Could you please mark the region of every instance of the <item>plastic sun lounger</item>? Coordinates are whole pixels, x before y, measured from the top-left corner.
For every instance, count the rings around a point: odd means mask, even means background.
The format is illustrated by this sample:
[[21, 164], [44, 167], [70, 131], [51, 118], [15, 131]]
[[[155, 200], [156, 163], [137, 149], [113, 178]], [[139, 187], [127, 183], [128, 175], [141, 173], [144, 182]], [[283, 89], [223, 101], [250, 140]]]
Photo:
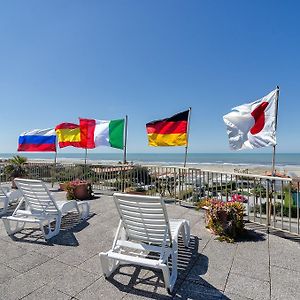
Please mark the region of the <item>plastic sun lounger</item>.
[[[128, 263], [162, 270], [164, 279], [165, 287], [170, 294], [174, 287], [177, 277], [178, 239], [179, 234], [181, 234], [185, 246], [188, 246], [190, 238], [190, 229], [188, 221], [184, 220], [169, 220], [165, 204], [161, 197], [135, 195], [118, 193], [114, 193], [113, 197], [120, 217], [120, 221], [111, 250], [99, 253], [103, 273], [106, 279], [121, 263]], [[155, 258], [150, 258], [147, 254], [151, 252], [159, 253], [159, 257]], [[172, 257], [172, 269], [171, 274], [168, 265], [168, 258]]]
[[0, 211], [0, 216], [5, 215], [7, 212], [8, 208], [10, 204], [15, 203], [21, 198], [21, 193], [17, 190], [11, 190], [7, 187], [3, 187], [0, 183], [0, 201], [3, 202], [3, 207]]
[[[76, 200], [64, 201], [56, 201], [51, 194], [45, 183], [39, 180], [16, 178], [15, 182], [22, 196], [22, 198], [12, 215], [7, 217], [2, 217], [8, 236], [22, 230], [24, 228], [26, 223], [34, 223], [39, 225], [45, 239], [46, 240], [51, 238], [59, 233], [61, 225], [62, 216], [75, 209], [80, 214], [81, 218], [87, 217], [89, 210], [89, 206], [87, 202], [83, 202], [82, 205], [78, 204]], [[12, 223], [17, 223], [14, 229], [11, 227]], [[55, 220], [55, 225], [52, 229], [51, 223]], [[25, 209], [20, 208], [25, 201]]]

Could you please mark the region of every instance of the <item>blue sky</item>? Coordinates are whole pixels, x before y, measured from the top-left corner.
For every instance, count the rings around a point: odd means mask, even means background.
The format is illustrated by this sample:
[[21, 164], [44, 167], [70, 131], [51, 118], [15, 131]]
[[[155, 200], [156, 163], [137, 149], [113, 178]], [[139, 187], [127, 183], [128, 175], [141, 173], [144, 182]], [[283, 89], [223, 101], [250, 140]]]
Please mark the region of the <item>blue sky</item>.
[[[155, 119], [164, 118], [192, 106], [190, 138], [190, 152], [230, 152], [223, 117], [234, 106], [259, 99], [279, 85], [281, 89], [280, 95], [278, 127], [278, 152], [300, 152], [299, 125], [300, 97], [300, 4], [296, 1], [156, 1], [128, 1], [26, 1], [1, 1], [0, 6], [0, 65], [1, 141], [0, 152], [16, 152], [18, 135], [24, 130], [52, 127], [62, 122], [78, 122], [78, 117], [101, 119], [117, 119], [128, 115], [128, 152], [183, 152], [181, 147], [159, 148], [147, 147], [145, 123]], [[91, 150], [95, 152], [112, 152], [107, 147]], [[77, 152], [75, 148], [70, 147], [59, 151], [64, 152]], [[270, 148], [258, 151], [270, 152]]]

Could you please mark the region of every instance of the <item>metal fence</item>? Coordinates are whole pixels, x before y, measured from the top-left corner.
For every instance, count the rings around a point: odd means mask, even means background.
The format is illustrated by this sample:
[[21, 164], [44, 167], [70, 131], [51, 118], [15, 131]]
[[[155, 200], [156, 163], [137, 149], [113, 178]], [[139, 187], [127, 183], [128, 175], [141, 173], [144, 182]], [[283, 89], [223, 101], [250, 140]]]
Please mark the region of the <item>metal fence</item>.
[[[41, 179], [52, 184], [70, 181], [77, 179], [87, 180], [91, 182], [94, 190], [100, 192], [112, 193], [116, 191], [129, 191], [135, 193], [144, 193], [150, 195], [160, 195], [167, 199], [172, 199], [181, 204], [196, 206], [203, 198], [214, 198], [226, 201], [239, 201], [244, 202], [246, 218], [250, 221], [299, 235], [299, 215], [300, 195], [299, 182], [294, 181], [290, 178], [271, 177], [240, 173], [231, 173], [207, 171], [196, 168], [171, 167], [143, 165], [80, 165], [46, 164], [26, 163], [27, 177]], [[0, 165], [1, 182], [6, 182], [10, 180], [4, 169], [6, 165]]]

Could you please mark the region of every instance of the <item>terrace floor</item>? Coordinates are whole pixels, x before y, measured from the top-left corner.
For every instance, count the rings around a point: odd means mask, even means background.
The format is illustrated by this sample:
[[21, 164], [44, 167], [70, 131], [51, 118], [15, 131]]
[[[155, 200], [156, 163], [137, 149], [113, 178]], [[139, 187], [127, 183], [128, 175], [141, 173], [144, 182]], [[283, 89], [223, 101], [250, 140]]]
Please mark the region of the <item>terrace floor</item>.
[[[300, 299], [300, 243], [298, 238], [292, 239], [282, 238], [275, 234], [267, 234], [254, 225], [249, 224], [246, 238], [233, 244], [218, 241], [205, 229], [203, 213], [174, 204], [166, 204], [170, 218], [184, 218], [190, 221], [192, 237], [189, 249], [179, 248], [179, 274], [173, 297], [167, 294], [164, 288], [161, 273], [153, 270], [128, 265], [120, 267], [107, 281], [102, 275], [98, 253], [110, 249], [118, 223], [118, 216], [111, 196], [99, 194], [97, 199], [90, 200], [91, 214], [87, 221], [71, 226], [78, 221], [76, 214], [65, 216], [61, 233], [46, 244], [38, 230], [26, 229], [12, 237], [7, 236], [2, 221], [0, 225], [0, 299], [124, 299], [241, 299]], [[53, 192], [59, 198], [65, 198], [64, 192]]]

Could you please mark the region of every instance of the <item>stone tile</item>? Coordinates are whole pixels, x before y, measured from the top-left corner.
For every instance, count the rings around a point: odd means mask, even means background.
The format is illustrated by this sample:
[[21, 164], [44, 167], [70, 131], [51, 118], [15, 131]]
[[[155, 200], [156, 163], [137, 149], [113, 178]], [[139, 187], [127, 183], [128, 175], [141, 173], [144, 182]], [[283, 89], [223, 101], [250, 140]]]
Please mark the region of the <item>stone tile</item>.
[[0, 284], [1, 284], [19, 275], [20, 273], [10, 268], [3, 264], [0, 264]]
[[9, 261], [5, 264], [11, 268], [18, 271], [18, 272], [23, 273], [45, 262], [51, 258], [48, 257], [35, 252], [28, 252], [28, 253]]
[[[65, 275], [72, 271], [73, 267], [67, 265], [58, 261], [55, 259], [50, 259], [44, 263], [30, 270], [23, 275], [29, 275], [33, 277], [34, 278], [35, 277], [42, 281], [44, 284], [54, 282], [63, 275]], [[67, 278], [71, 279], [72, 278], [67, 276]]]
[[206, 247], [204, 249], [202, 253], [204, 256], [208, 257], [208, 266], [221, 271], [228, 272], [232, 264], [236, 250], [237, 245], [224, 242], [221, 242], [217, 240], [211, 239], [208, 243]]
[[230, 272], [227, 284], [225, 289], [225, 293], [233, 293], [241, 296], [250, 298], [251, 299], [270, 299], [270, 284], [269, 282], [251, 278], [236, 274]]
[[[91, 201], [91, 218], [84, 222], [67, 230], [61, 230], [59, 235], [48, 242], [39, 237], [40, 232], [27, 229], [20, 234], [16, 234], [14, 238], [8, 237], [2, 225], [0, 227], [0, 295], [1, 299], [69, 299], [126, 299], [173, 299], [165, 290], [161, 271], [126, 265], [121, 267], [107, 280], [103, 279], [98, 252], [110, 250], [115, 235], [119, 219], [112, 197], [102, 196], [98, 199]], [[252, 229], [246, 237], [234, 244], [218, 241], [206, 230], [202, 213], [179, 205], [167, 204], [167, 208], [170, 218], [185, 218], [190, 220], [192, 237], [188, 250], [179, 241], [178, 270], [178, 277], [174, 291], [174, 299], [269, 299], [270, 287], [268, 280], [268, 248], [270, 244], [272, 299], [300, 299], [299, 294], [300, 289], [299, 284], [300, 262], [298, 258], [300, 247], [298, 243], [272, 235], [268, 236]], [[17, 271], [26, 272], [20, 275]]]
[[207, 286], [213, 286], [219, 290], [224, 291], [227, 278], [230, 270], [230, 265], [227, 269], [225, 268], [220, 268], [215, 264], [210, 264], [207, 256], [201, 255], [200, 257], [190, 271], [187, 277], [187, 280], [199, 284]]
[[54, 299], [59, 300], [68, 300], [73, 298], [69, 295], [67, 295], [56, 289], [46, 285], [42, 287], [29, 294], [29, 295], [21, 299], [28, 300], [50, 300]]
[[10, 300], [20, 299], [26, 296], [45, 284], [44, 280], [41, 277], [39, 273], [31, 273], [27, 272], [9, 280], [2, 284], [0, 284], [0, 291], [1, 299]]
[[[109, 299], [122, 299], [130, 289], [130, 287], [125, 284], [121, 284], [113, 280], [113, 281], [106, 280], [103, 276], [89, 286], [74, 296], [78, 299], [87, 300], [85, 299], [93, 300], [100, 299], [98, 300]], [[130, 282], [128, 280], [127, 284]]]
[[213, 300], [218, 299], [223, 299], [223, 293], [219, 291], [219, 290], [212, 286], [198, 284], [193, 282], [187, 281], [186, 281], [176, 293], [173, 299], [175, 300], [179, 300], [183, 299], [188, 300], [195, 300], [193, 299], [201, 300], [201, 299], [205, 300], [209, 299]]
[[27, 251], [26, 249], [22, 248], [11, 243], [9, 243], [5, 241], [2, 239], [0, 243], [0, 263], [2, 262], [6, 262], [10, 260], [18, 257], [24, 255]]
[[59, 255], [68, 251], [69, 251], [74, 248], [73, 246], [69, 246], [53, 244], [51, 245], [47, 245], [35, 250], [37, 252], [42, 255], [45, 255], [51, 258], [54, 258]]
[[287, 239], [281, 238], [277, 236], [271, 235], [269, 235], [270, 245], [270, 261], [271, 265], [289, 269], [300, 272], [300, 260], [298, 255], [295, 255], [295, 253], [300, 253], [300, 243], [294, 242]]
[[271, 276], [272, 280], [271, 293], [271, 299], [277, 300], [281, 299], [290, 300], [295, 299], [300, 299], [300, 291], [299, 287], [300, 279], [300, 272], [298, 272], [281, 268], [275, 266], [271, 266]]
[[238, 247], [234, 258], [232, 267], [231, 272], [242, 275], [248, 277], [265, 281], [269, 281], [269, 254], [268, 249], [262, 250], [257, 250], [262, 248], [258, 248], [255, 252], [253, 246], [248, 249], [244, 246], [245, 242], [241, 248], [239, 243]]
[[133, 276], [131, 280], [132, 288], [129, 293], [135, 295], [147, 297], [150, 297], [150, 295], [156, 294], [158, 298], [163, 297], [168, 295], [165, 285], [162, 272], [161, 270], [156, 270], [147, 268], [143, 268], [137, 267]]
[[224, 298], [220, 298], [223, 300], [227, 299], [234, 300], [251, 300], [253, 299], [243, 296], [233, 293], [225, 293], [223, 297]]
[[101, 277], [102, 273], [102, 270], [100, 262], [100, 259], [98, 254], [95, 255], [89, 259], [78, 265], [77, 267], [88, 272], [100, 275]]
[[52, 276], [51, 286], [56, 289], [64, 293], [69, 295], [74, 296], [81, 291], [85, 289], [89, 286], [99, 278], [99, 276], [74, 267], [69, 267], [65, 268], [65, 272], [62, 273], [58, 276], [54, 278]]
[[132, 290], [129, 291], [128, 294], [123, 297], [122, 300], [144, 300], [148, 299], [165, 300], [170, 300], [174, 298], [170, 295], [162, 295], [155, 293], [141, 291], [132, 289]]
[[95, 255], [95, 254], [99, 253], [99, 247], [96, 246], [98, 245], [89, 245], [91, 246], [86, 245], [83, 247], [76, 247], [55, 257], [58, 260], [69, 265], [76, 266], [84, 262]]

